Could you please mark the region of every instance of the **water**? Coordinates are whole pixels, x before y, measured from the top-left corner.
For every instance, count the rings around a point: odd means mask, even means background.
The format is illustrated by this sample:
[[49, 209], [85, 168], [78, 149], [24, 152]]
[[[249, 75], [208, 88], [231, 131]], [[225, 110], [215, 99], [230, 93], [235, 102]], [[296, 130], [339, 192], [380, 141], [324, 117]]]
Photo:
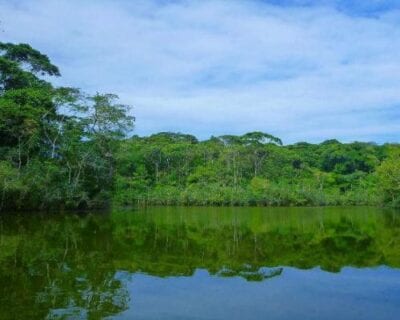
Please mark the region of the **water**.
[[3, 214], [0, 218], [0, 319], [295, 319], [400, 319], [400, 215], [394, 211], [372, 208], [150, 208], [81, 215], [73, 214]]

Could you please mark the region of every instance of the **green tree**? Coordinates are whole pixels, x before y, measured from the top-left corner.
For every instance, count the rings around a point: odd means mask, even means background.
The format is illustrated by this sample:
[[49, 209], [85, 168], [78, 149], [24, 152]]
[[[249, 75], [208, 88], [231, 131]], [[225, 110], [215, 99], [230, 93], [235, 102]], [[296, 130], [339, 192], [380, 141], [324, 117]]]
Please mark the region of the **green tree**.
[[400, 147], [395, 147], [390, 150], [390, 155], [388, 159], [384, 160], [381, 164], [377, 169], [377, 173], [379, 181], [379, 189], [385, 203], [389, 203], [394, 206], [400, 206]]
[[48, 57], [26, 44], [0, 43], [0, 154], [1, 172], [0, 176], [1, 206], [16, 209], [52, 208], [67, 207], [71, 208], [97, 206], [103, 206], [110, 202], [114, 183], [116, 162], [115, 157], [120, 142], [133, 126], [134, 118], [128, 114], [129, 107], [118, 103], [117, 96], [110, 94], [99, 94], [88, 96], [73, 88], [56, 88], [49, 82], [43, 79], [43, 76], [60, 76], [58, 68], [51, 63]]

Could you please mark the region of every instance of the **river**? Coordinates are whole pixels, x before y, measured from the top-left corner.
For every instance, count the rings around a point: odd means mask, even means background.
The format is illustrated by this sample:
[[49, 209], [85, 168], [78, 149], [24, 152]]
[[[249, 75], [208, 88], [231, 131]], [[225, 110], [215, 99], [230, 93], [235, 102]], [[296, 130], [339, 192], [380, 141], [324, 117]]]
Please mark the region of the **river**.
[[391, 210], [365, 207], [290, 208], [153, 207], [144, 209], [122, 209], [104, 213], [47, 213], [1, 214], [0, 219], [0, 319], [364, 319], [397, 319], [400, 314], [400, 214]]

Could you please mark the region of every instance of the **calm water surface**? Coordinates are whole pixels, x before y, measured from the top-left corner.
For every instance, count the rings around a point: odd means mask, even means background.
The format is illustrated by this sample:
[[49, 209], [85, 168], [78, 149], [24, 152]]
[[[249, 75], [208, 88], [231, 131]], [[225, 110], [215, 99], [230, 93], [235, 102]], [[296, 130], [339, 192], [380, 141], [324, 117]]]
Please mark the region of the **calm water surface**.
[[303, 319], [400, 319], [400, 214], [394, 211], [371, 208], [150, 208], [99, 214], [27, 214], [19, 215], [3, 214], [0, 218], [0, 319]]

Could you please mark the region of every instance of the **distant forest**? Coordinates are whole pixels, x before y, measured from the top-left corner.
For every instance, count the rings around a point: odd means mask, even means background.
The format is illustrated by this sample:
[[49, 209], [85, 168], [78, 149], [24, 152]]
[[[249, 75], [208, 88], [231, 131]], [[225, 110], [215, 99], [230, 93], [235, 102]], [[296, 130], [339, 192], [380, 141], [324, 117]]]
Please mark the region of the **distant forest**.
[[372, 143], [356, 142], [344, 144], [334, 140], [329, 140], [319, 144], [299, 143], [283, 146], [278, 138], [259, 132], [253, 132], [240, 136], [227, 136], [213, 137], [206, 141], [198, 141], [194, 136], [174, 133], [161, 133], [146, 137], [133, 137], [122, 142], [116, 160], [118, 164], [116, 176], [114, 198], [117, 203], [128, 205], [138, 203], [195, 205], [261, 205], [265, 206], [308, 205], [380, 205], [385, 204], [398, 206], [400, 198], [400, 146], [391, 144], [377, 145]]
[[119, 103], [117, 95], [105, 94], [88, 95], [73, 87], [54, 87], [49, 81], [50, 77], [60, 76], [59, 69], [44, 55], [27, 44], [0, 43], [0, 210], [47, 210], [105, 208], [112, 204], [122, 206], [155, 204], [166, 205], [258, 205], [262, 206], [345, 205], [373, 205], [400, 206], [400, 145], [357, 142], [343, 144], [336, 140], [328, 140], [317, 145], [304, 142], [284, 146], [279, 138], [264, 132], [251, 132], [240, 136], [226, 135], [199, 141], [192, 135], [164, 132], [145, 137], [127, 135], [133, 130], [134, 118], [129, 115], [129, 107]]

